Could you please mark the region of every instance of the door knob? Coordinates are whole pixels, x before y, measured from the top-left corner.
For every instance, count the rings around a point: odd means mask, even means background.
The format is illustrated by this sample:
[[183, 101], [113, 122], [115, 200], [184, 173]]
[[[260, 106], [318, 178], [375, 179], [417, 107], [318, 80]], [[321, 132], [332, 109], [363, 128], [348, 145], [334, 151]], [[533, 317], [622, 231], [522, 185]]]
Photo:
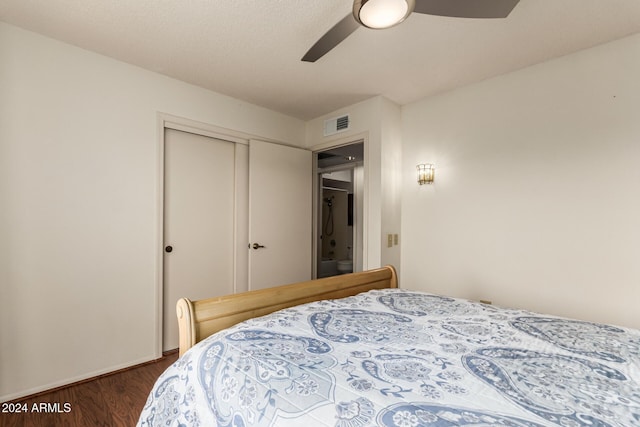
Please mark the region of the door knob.
[[172, 246], [168, 245], [170, 246], [166, 246], [165, 249], [165, 251], [168, 253], [172, 252], [173, 249]]
[[263, 245], [257, 244], [259, 243], [255, 243], [252, 245], [253, 249], [257, 249], [264, 248], [266, 247]]

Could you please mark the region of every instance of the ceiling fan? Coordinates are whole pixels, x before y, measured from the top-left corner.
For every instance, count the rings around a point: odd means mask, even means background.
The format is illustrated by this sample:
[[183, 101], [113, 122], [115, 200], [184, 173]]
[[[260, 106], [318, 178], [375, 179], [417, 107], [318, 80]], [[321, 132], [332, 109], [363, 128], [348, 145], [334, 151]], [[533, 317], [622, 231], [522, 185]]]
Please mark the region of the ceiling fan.
[[441, 16], [467, 18], [506, 18], [520, 0], [354, 0], [353, 12], [341, 20], [318, 40], [303, 57], [301, 61], [310, 62], [315, 62], [345, 39], [360, 26], [376, 29], [389, 28], [402, 22], [413, 12]]

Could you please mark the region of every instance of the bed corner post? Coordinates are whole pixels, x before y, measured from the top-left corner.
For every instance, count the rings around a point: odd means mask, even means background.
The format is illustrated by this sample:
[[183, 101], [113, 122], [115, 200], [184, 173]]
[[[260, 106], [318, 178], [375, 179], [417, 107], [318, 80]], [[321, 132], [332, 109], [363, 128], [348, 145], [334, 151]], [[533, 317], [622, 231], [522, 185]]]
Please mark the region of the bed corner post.
[[196, 343], [196, 339], [195, 320], [193, 303], [188, 298], [180, 298], [176, 305], [176, 311], [178, 323], [179, 335], [179, 356], [181, 356]]
[[384, 267], [390, 269], [391, 273], [390, 284], [389, 288], [398, 288], [398, 279], [396, 270], [394, 266], [392, 265], [387, 265]]

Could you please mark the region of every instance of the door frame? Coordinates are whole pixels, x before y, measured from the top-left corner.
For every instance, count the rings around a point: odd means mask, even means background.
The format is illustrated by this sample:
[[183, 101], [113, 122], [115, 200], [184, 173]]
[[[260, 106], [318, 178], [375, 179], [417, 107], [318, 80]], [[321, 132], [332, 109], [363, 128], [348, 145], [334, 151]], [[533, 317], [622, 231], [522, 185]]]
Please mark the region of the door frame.
[[[157, 169], [156, 208], [157, 212], [156, 227], [156, 249], [155, 289], [154, 302], [156, 309], [154, 326], [155, 346], [155, 357], [160, 358], [163, 353], [163, 323], [164, 265], [164, 223], [165, 129], [172, 129], [231, 142], [236, 144], [235, 156], [236, 168], [235, 185], [234, 228], [234, 292], [244, 291], [241, 281], [241, 265], [248, 266], [248, 255], [244, 241], [248, 241], [248, 227], [239, 227], [239, 223], [244, 221], [248, 223], [248, 200], [239, 200], [240, 187], [244, 185], [248, 186], [248, 179], [238, 175], [238, 170], [244, 161], [248, 162], [248, 152], [249, 140], [255, 136], [165, 113], [157, 112]], [[245, 266], [244, 276], [248, 275], [248, 270]]]
[[317, 278], [318, 266], [318, 250], [320, 242], [320, 236], [318, 230], [318, 225], [321, 220], [319, 200], [319, 195], [321, 184], [319, 177], [319, 171], [317, 161], [317, 154], [322, 151], [358, 143], [362, 143], [364, 152], [363, 169], [363, 177], [362, 181], [363, 191], [361, 206], [362, 206], [362, 246], [361, 251], [362, 267], [363, 271], [369, 269], [368, 260], [368, 222], [369, 210], [367, 206], [369, 195], [369, 189], [368, 180], [370, 175], [369, 170], [369, 136], [368, 132], [362, 132], [353, 135], [332, 140], [312, 147], [313, 157], [313, 203], [312, 207], [313, 217], [312, 221], [313, 229], [312, 278]]

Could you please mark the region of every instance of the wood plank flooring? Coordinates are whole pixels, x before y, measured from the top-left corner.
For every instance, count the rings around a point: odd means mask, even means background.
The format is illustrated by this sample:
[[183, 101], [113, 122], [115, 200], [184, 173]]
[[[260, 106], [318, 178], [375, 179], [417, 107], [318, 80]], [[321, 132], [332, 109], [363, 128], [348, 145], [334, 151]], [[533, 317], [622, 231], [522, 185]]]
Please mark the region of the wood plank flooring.
[[166, 355], [157, 361], [137, 367], [102, 376], [96, 379], [27, 398], [2, 404], [2, 409], [9, 409], [5, 405], [19, 405], [28, 411], [21, 413], [0, 413], [0, 427], [91, 427], [95, 426], [114, 427], [133, 427], [137, 422], [150, 390], [161, 373], [178, 358], [178, 352], [173, 352]]

